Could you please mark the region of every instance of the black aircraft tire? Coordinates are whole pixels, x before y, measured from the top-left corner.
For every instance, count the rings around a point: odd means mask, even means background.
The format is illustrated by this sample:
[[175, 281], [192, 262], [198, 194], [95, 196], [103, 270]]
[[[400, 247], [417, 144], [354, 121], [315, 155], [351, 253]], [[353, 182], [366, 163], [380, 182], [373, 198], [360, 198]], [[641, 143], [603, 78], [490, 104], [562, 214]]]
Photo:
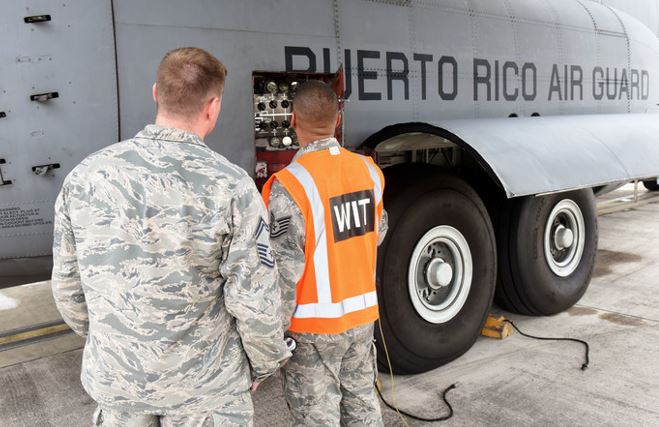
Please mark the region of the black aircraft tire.
[[[498, 272], [499, 272], [496, 301], [502, 308], [521, 314], [538, 316], [555, 314], [564, 311], [573, 305], [583, 296], [590, 282], [595, 263], [597, 249], [598, 233], [595, 199], [592, 190], [580, 190], [571, 192], [538, 197], [531, 196], [507, 202], [497, 228], [497, 237], [499, 261]], [[578, 206], [583, 218], [583, 224], [574, 229], [583, 228], [583, 251], [580, 258], [565, 256], [565, 260], [574, 259], [574, 266], [558, 273], [554, 270], [562, 267], [550, 267], [550, 260], [545, 255], [545, 241], [556, 241], [546, 237], [546, 225], [555, 207], [565, 205], [565, 201], [571, 201]], [[555, 251], [559, 254], [569, 254], [571, 247], [562, 251]], [[575, 248], [579, 247], [578, 238], [575, 236]], [[558, 224], [565, 219], [559, 215]], [[555, 228], [550, 228], [549, 236], [555, 236], [551, 232]], [[552, 245], [550, 252], [557, 249]], [[568, 203], [567, 210], [573, 209]]]
[[[451, 176], [421, 173], [414, 180], [411, 186], [399, 181], [385, 192], [385, 207], [389, 215], [389, 232], [378, 253], [379, 278], [378, 294], [382, 326], [394, 374], [413, 374], [427, 371], [457, 358], [469, 349], [477, 338], [488, 314], [492, 302], [496, 280], [496, 249], [493, 229], [485, 207], [474, 190], [461, 180]], [[460, 231], [468, 244], [473, 264], [473, 279], [464, 304], [454, 317], [444, 323], [431, 323], [420, 316], [413, 305], [408, 287], [408, 272], [411, 257], [418, 241], [431, 229], [439, 225], [451, 226]], [[378, 347], [378, 363], [381, 370], [389, 370], [382, 338], [376, 327], [376, 340]]]
[[658, 184], [657, 180], [645, 180], [647, 181], [643, 181], [643, 184], [648, 191], [653, 191], [651, 192], [658, 191], [659, 189], [659, 182]]

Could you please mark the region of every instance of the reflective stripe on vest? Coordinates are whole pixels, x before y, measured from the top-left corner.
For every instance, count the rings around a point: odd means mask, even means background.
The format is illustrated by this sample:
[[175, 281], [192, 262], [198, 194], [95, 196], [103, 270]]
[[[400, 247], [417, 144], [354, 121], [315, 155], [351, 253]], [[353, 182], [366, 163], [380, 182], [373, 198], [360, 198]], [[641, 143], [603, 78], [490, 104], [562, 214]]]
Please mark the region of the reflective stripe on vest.
[[[311, 208], [315, 234], [315, 248], [313, 256], [318, 303], [297, 304], [293, 317], [301, 319], [308, 318], [322, 318], [331, 319], [340, 318], [347, 314], [363, 310], [377, 305], [377, 295], [376, 291], [369, 292], [362, 295], [347, 298], [333, 304], [329, 276], [329, 266], [327, 250], [327, 238], [324, 205], [318, 189], [309, 171], [298, 162], [294, 162], [286, 168], [303, 187]], [[378, 173], [370, 162], [366, 158], [362, 157], [373, 183], [376, 205], [380, 205], [382, 198], [382, 185]], [[376, 214], [376, 233], [379, 227], [380, 218]]]
[[339, 318], [349, 313], [363, 310], [377, 305], [377, 293], [373, 291], [365, 294], [349, 298], [337, 303], [314, 303], [297, 305], [293, 317], [300, 318]]
[[366, 165], [374, 185], [374, 191], [376, 199], [376, 205], [380, 203], [382, 199], [382, 187], [379, 176], [373, 165], [365, 158], [363, 158], [364, 162]]
[[332, 304], [331, 290], [329, 280], [329, 266], [327, 252], [327, 238], [325, 228], [325, 214], [321, 197], [313, 179], [307, 170], [296, 162], [289, 165], [288, 170], [301, 184], [304, 189], [311, 206], [315, 233], [315, 244], [314, 259], [315, 275], [319, 304]]

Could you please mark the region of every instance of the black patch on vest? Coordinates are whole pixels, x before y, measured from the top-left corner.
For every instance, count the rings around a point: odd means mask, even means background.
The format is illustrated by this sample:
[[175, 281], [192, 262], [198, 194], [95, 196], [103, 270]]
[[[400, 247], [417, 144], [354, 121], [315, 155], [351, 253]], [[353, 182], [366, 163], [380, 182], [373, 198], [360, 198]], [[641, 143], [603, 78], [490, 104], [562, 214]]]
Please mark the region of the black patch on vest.
[[373, 190], [364, 190], [335, 197], [330, 199], [330, 207], [334, 237], [334, 241], [338, 242], [374, 231], [375, 227], [375, 200]]

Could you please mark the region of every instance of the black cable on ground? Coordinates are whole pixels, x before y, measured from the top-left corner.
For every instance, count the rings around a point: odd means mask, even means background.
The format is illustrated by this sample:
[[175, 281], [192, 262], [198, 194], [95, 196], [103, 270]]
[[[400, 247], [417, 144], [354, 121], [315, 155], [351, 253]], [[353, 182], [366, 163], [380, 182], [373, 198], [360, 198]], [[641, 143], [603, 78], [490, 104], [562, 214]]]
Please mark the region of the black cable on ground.
[[[400, 409], [388, 402], [383, 396], [378, 383], [376, 383], [375, 387], [378, 394], [383, 403], [389, 408], [395, 411], [399, 414], [418, 421], [427, 422], [437, 422], [449, 420], [453, 415], [453, 409], [446, 396], [452, 390], [457, 387], [455, 383], [446, 388], [441, 395], [442, 399], [449, 410], [448, 414], [444, 416], [435, 418], [426, 418], [415, 415]], [[580, 369], [585, 372], [589, 365], [589, 344], [584, 340], [573, 338], [567, 338], [541, 337], [532, 335], [522, 332], [512, 320], [504, 319], [504, 321], [509, 323], [519, 334], [525, 337], [538, 340], [549, 341], [569, 341], [582, 344], [585, 348], [585, 360]], [[393, 372], [389, 358], [388, 350], [384, 341], [384, 334], [380, 325], [380, 332], [382, 337], [388, 364], [393, 382]], [[407, 425], [407, 424], [401, 416], [401, 420]]]
[[425, 418], [417, 416], [405, 411], [395, 407], [386, 401], [383, 396], [381, 392], [380, 387], [376, 385], [376, 389], [379, 396], [382, 401], [386, 406], [395, 411], [410, 418], [418, 421], [427, 422], [434, 422], [445, 421], [449, 419], [453, 416], [453, 409], [451, 405], [446, 398], [447, 394], [457, 386], [456, 384], [453, 384], [448, 387], [442, 392], [442, 398], [445, 404], [449, 410], [448, 414], [444, 416], [435, 418]]
[[538, 340], [555, 341], [570, 341], [579, 343], [585, 346], [585, 363], [582, 364], [581, 369], [583, 372], [588, 368], [589, 364], [589, 344], [585, 341], [580, 339], [572, 338], [562, 338], [540, 337], [531, 335], [523, 332], [516, 326], [514, 322], [506, 318], [504, 322], [508, 322], [520, 335], [530, 338]]

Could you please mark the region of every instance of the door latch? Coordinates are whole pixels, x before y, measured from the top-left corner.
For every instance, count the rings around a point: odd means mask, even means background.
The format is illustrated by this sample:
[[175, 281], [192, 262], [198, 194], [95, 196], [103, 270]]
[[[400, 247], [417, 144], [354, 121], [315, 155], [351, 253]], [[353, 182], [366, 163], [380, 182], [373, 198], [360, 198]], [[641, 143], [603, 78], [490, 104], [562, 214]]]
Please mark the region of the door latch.
[[30, 98], [31, 101], [42, 102], [40, 103], [46, 102], [52, 99], [59, 98], [59, 93], [56, 91], [52, 91], [54, 92], [49, 92], [31, 95]]
[[42, 176], [46, 175], [49, 172], [54, 169], [56, 169], [60, 168], [60, 164], [58, 163], [52, 163], [54, 164], [50, 164], [35, 166], [32, 167], [32, 170], [35, 175]]
[[30, 16], [24, 17], [24, 23], [29, 24], [47, 22], [51, 21], [51, 15], [47, 14], [43, 14], [45, 15], [40, 15]]
[[[10, 180], [5, 180], [2, 174], [2, 170], [0, 168], [0, 187], [3, 186], [12, 184], [12, 181]], [[0, 165], [5, 164], [6, 162], [6, 160], [1, 158], [0, 159]]]
[[2, 111], [0, 111], [0, 119], [5, 118], [6, 118], [6, 113]]

